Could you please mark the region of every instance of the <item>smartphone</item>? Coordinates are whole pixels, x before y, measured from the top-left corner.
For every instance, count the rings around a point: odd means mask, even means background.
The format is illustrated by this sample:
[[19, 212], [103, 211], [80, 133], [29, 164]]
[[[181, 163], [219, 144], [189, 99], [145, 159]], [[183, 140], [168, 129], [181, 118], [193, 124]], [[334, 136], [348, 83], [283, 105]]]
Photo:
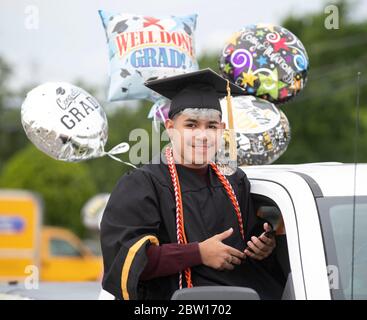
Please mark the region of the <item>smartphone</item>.
[[[276, 232], [274, 229], [271, 229], [271, 230], [264, 233], [263, 233], [267, 238], [271, 238], [275, 236]], [[250, 250], [248, 251], [253, 252], [250, 247], [247, 246], [245, 250]]]
[[271, 238], [275, 236], [276, 232], [276, 231], [272, 229], [272, 230], [265, 232], [264, 235], [269, 238]]

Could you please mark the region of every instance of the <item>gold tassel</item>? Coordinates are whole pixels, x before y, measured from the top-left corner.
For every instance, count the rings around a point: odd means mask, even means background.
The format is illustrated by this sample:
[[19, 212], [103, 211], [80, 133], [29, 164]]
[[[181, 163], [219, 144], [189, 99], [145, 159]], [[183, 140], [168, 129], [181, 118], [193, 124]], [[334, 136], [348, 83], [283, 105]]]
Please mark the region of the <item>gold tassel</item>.
[[237, 160], [237, 145], [235, 135], [234, 124], [233, 117], [233, 113], [231, 97], [231, 92], [229, 82], [229, 80], [225, 80], [227, 81], [226, 91], [227, 89], [227, 94], [226, 98], [227, 102], [228, 122], [229, 136], [229, 148], [230, 160], [236, 162]]

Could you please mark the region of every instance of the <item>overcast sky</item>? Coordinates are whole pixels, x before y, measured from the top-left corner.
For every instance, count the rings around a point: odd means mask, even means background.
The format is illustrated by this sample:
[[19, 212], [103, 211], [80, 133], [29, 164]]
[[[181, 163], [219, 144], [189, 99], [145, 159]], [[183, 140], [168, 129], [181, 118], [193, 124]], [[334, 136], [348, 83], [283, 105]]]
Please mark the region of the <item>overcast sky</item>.
[[[220, 50], [229, 36], [246, 24], [263, 22], [279, 24], [287, 14], [302, 15], [309, 12], [324, 12], [325, 0], [309, 0], [305, 1], [293, 0], [257, 0], [253, 1], [241, 0], [134, 0], [127, 1], [87, 0], [0, 0], [0, 56], [4, 57], [13, 66], [15, 73], [11, 85], [16, 87], [30, 82], [38, 84], [47, 81], [67, 81], [73, 83], [77, 79], [81, 79], [91, 84], [103, 85], [107, 82], [108, 66], [108, 58], [104, 32], [97, 10], [102, 9], [117, 13], [124, 12], [156, 16], [198, 14], [198, 21], [196, 33], [196, 43], [197, 55], [206, 50]], [[28, 14], [36, 8], [39, 14], [38, 29], [26, 29]], [[358, 6], [356, 19], [362, 19], [367, 17], [367, 0], [361, 0]]]

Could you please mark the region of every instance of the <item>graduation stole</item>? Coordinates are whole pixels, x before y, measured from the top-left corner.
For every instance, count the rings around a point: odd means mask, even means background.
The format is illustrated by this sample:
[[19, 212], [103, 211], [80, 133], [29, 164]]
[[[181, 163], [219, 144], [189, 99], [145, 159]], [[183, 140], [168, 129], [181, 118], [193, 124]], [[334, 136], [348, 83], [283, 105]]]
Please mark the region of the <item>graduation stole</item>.
[[[177, 243], [180, 244], [187, 244], [187, 240], [184, 227], [184, 220], [182, 198], [180, 185], [176, 168], [173, 157], [173, 153], [172, 148], [168, 147], [165, 151], [165, 154], [174, 190], [175, 199], [176, 205], [176, 221]], [[219, 169], [215, 163], [211, 162], [210, 165], [216, 174], [218, 178], [222, 184], [228, 196], [234, 207], [238, 222], [241, 235], [243, 240], [245, 240], [243, 224], [240, 208], [238, 203], [237, 198], [231, 185], [226, 177], [221, 173]], [[186, 283], [188, 288], [193, 287], [191, 277], [191, 268], [184, 269]], [[179, 288], [182, 289], [182, 271], [179, 274]]]

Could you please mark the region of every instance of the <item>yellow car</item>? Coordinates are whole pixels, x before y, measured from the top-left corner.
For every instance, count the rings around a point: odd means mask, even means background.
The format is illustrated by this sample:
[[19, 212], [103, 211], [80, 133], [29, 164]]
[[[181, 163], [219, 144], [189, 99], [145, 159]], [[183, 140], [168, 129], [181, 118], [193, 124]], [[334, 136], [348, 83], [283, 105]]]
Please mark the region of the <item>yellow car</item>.
[[42, 200], [34, 193], [23, 190], [0, 190], [0, 282], [21, 282], [30, 278], [42, 281], [64, 282], [101, 281], [103, 270], [102, 257], [95, 254], [75, 235], [67, 229], [54, 227], [47, 227], [42, 225]]
[[101, 279], [103, 269], [102, 258], [93, 254], [91, 250], [85, 245], [81, 241], [76, 235], [66, 229], [53, 227], [43, 227], [41, 234], [41, 254], [40, 281], [93, 281]]

